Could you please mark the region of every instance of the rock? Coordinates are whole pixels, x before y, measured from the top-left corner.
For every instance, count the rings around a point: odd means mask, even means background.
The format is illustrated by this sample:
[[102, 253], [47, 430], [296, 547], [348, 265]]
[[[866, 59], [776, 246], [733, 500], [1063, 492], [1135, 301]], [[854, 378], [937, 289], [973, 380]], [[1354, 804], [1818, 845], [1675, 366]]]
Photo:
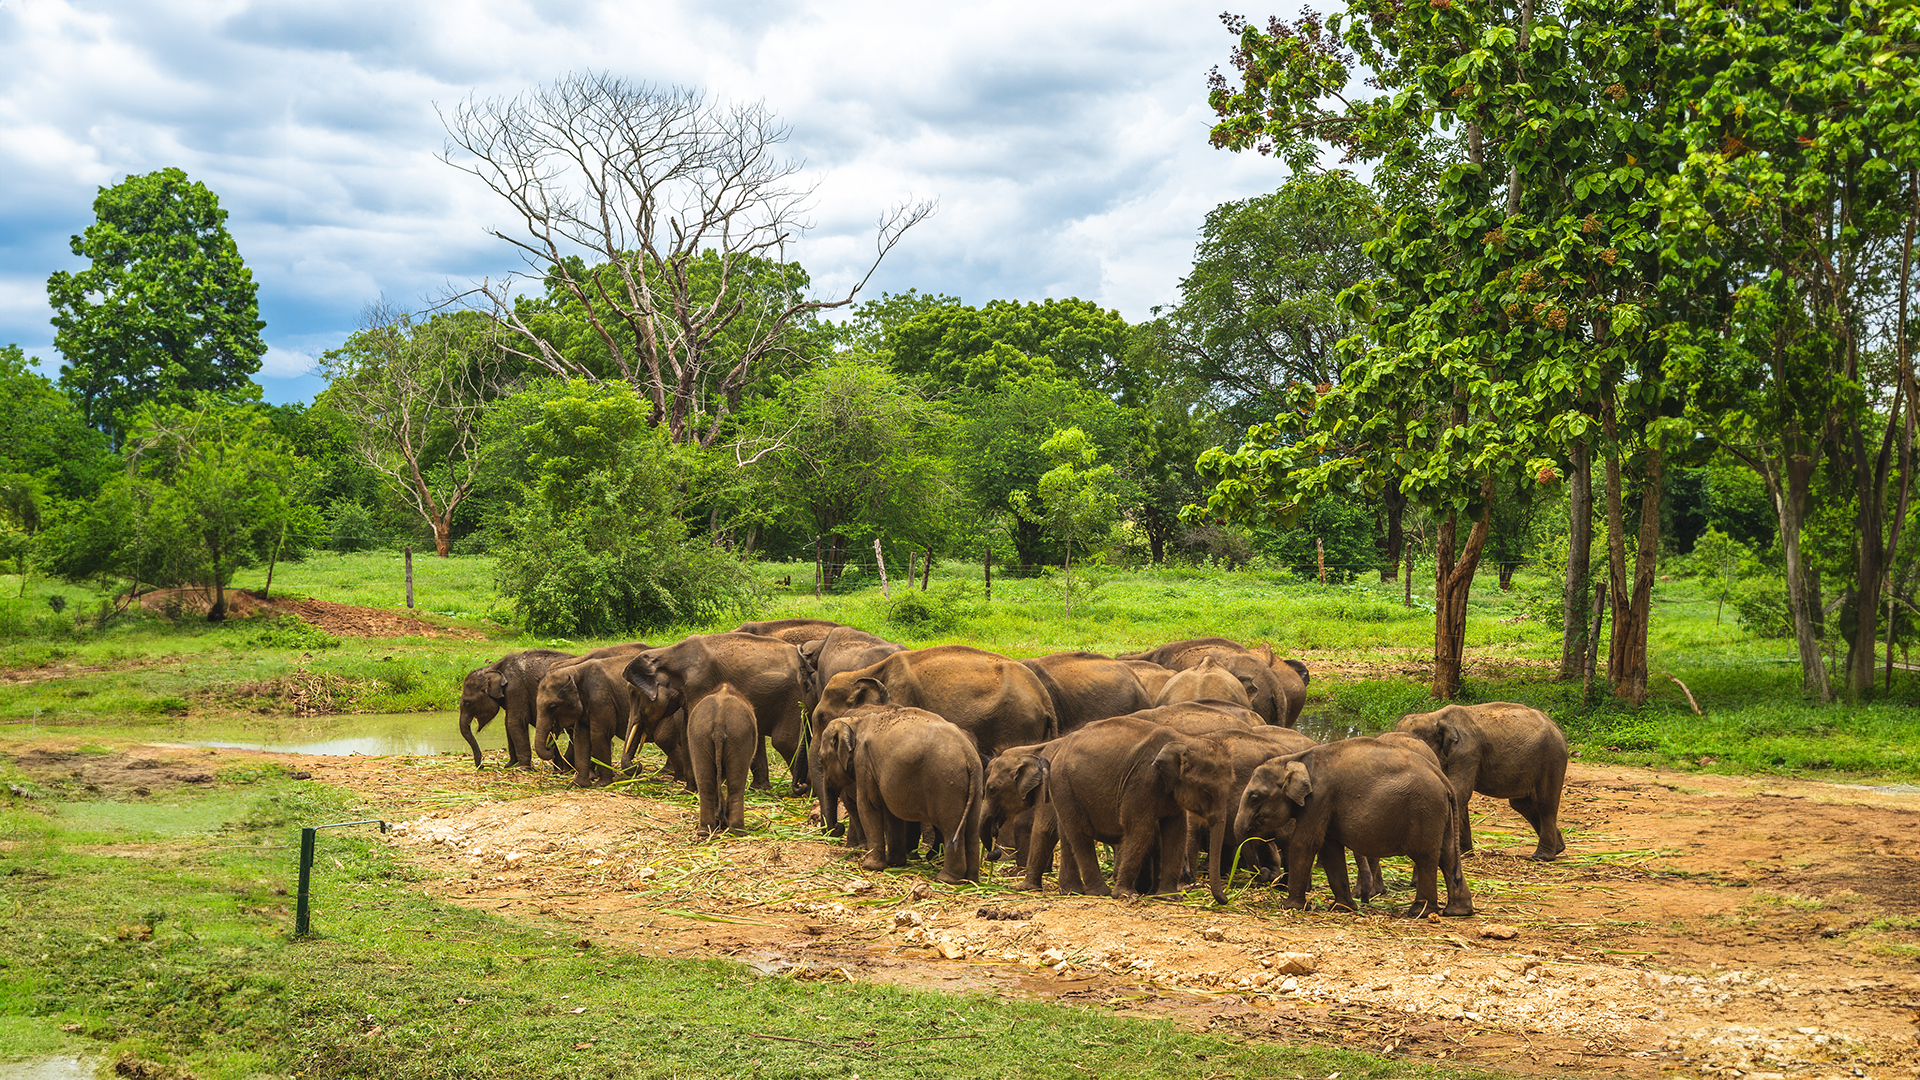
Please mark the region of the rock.
[[508, 869], [519, 869], [529, 857], [528, 853], [521, 851], [508, 851], [502, 857], [502, 861]]
[[857, 894], [869, 891], [874, 887], [873, 882], [863, 879], [851, 879], [843, 884], [843, 891], [850, 894]]
[[1223, 941], [1225, 936], [1224, 931], [1217, 927], [1211, 927], [1201, 930], [1200, 934], [1201, 940], [1216, 942]]
[[915, 927], [923, 925], [925, 921], [924, 917], [917, 911], [902, 910], [894, 912], [893, 919], [893, 924], [896, 928]]
[[957, 960], [966, 957], [966, 948], [950, 940], [944, 940], [937, 943], [936, 948], [941, 956], [950, 960]]
[[924, 883], [916, 883], [909, 891], [909, 896], [912, 900], [921, 901], [933, 896], [933, 892], [932, 888]]
[[657, 872], [654, 868], [649, 866], [640, 868], [635, 874], [635, 880], [644, 882], [651, 879], [656, 876]]
[[1519, 936], [1518, 930], [1511, 926], [1500, 924], [1489, 924], [1480, 928], [1479, 934], [1483, 938], [1501, 940], [1512, 940]]
[[1312, 974], [1318, 969], [1315, 955], [1304, 953], [1285, 952], [1277, 954], [1274, 958], [1275, 968], [1280, 974], [1289, 975]]
[[291, 774], [291, 778], [295, 780], [308, 780], [312, 778], [312, 773], [307, 771], [296, 771]]
[[1039, 954], [1039, 959], [1045, 966], [1054, 966], [1063, 963], [1065, 959], [1065, 952], [1058, 948], [1050, 948]]

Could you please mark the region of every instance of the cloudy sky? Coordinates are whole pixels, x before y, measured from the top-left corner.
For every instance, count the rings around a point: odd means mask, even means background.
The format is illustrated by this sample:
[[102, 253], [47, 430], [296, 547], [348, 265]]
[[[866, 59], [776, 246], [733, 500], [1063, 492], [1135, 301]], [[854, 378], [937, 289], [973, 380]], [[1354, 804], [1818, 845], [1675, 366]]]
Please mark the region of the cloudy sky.
[[475, 180], [438, 160], [446, 135], [436, 112], [470, 96], [512, 95], [570, 70], [598, 70], [638, 81], [699, 87], [718, 97], [762, 101], [793, 129], [789, 147], [817, 186], [810, 231], [792, 251], [822, 293], [844, 292], [871, 259], [874, 218], [902, 198], [937, 198], [938, 214], [908, 234], [862, 296], [917, 287], [970, 301], [1082, 296], [1136, 319], [1175, 297], [1205, 213], [1220, 202], [1275, 189], [1284, 176], [1278, 162], [1207, 147], [1206, 72], [1231, 50], [1217, 3], [1038, 0], [940, 5], [670, 0], [633, 2], [132, 0], [128, 3], [0, 0], [0, 338], [56, 364], [44, 284], [52, 270], [81, 268], [67, 241], [91, 222], [95, 191], [128, 175], [176, 165], [217, 192], [257, 284], [270, 350], [259, 377], [273, 400], [307, 399], [318, 386], [311, 358], [340, 342], [372, 299], [409, 305], [519, 264], [485, 229], [509, 223], [505, 208]]

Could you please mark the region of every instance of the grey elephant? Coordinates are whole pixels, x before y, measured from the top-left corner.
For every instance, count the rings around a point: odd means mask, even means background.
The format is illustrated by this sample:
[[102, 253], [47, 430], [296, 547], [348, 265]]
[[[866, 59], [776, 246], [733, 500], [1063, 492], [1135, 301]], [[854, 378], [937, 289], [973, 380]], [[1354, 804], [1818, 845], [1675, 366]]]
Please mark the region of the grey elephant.
[[1037, 676], [1053, 700], [1059, 732], [1064, 734], [1096, 720], [1127, 714], [1152, 706], [1154, 702], [1131, 666], [1126, 662], [1095, 653], [1081, 651], [1051, 654], [1019, 661]]
[[[1289, 890], [1286, 907], [1303, 908], [1316, 856], [1321, 863], [1337, 908], [1356, 909], [1347, 874], [1346, 848], [1365, 858], [1405, 854], [1414, 862], [1416, 898], [1406, 913], [1410, 918], [1436, 913], [1453, 916], [1472, 915], [1472, 899], [1460, 870], [1453, 792], [1445, 776], [1427, 758], [1408, 747], [1365, 737], [1342, 740], [1269, 760], [1254, 770], [1242, 795], [1233, 829], [1242, 835], [1274, 838], [1283, 849]], [[1445, 907], [1440, 906], [1436, 877], [1445, 874], [1448, 895]]]
[[1403, 716], [1395, 728], [1425, 742], [1437, 755], [1456, 795], [1461, 851], [1473, 850], [1468, 806], [1474, 792], [1505, 799], [1533, 827], [1538, 841], [1531, 858], [1547, 862], [1558, 856], [1566, 847], [1557, 819], [1570, 755], [1564, 732], [1546, 714], [1520, 703], [1494, 702], [1471, 706], [1451, 705], [1435, 712]]
[[753, 634], [775, 638], [797, 646], [824, 638], [841, 624], [828, 620], [805, 618], [784, 619], [742, 623], [731, 632]]
[[[640, 695], [641, 730], [651, 738], [656, 728], [681, 709], [689, 709], [723, 684], [732, 684], [753, 706], [760, 737], [769, 738], [788, 764], [796, 794], [807, 784], [805, 758], [797, 754], [802, 736], [802, 671], [798, 648], [775, 638], [738, 632], [692, 636], [671, 646], [648, 650], [633, 656], [624, 669], [623, 677]], [[752, 768], [753, 785], [764, 790], [771, 788], [764, 744], [758, 744]]]
[[[554, 665], [540, 681], [536, 696], [536, 743], [543, 746], [552, 743], [562, 731], [571, 733], [570, 753], [575, 771], [574, 785], [582, 788], [608, 784], [616, 778], [613, 747], [623, 744], [633, 716], [633, 694], [619, 677], [630, 657], [618, 655], [598, 658], [583, 657]], [[622, 757], [621, 769], [630, 764], [630, 757]]]
[[[558, 746], [557, 735], [563, 731], [571, 733], [570, 722], [541, 735], [536, 729], [532, 747], [534, 754], [549, 764], [556, 773], [577, 772], [571, 742], [563, 752]], [[630, 656], [651, 647], [646, 642], [627, 642], [598, 648], [563, 660], [556, 660], [544, 671], [549, 672], [555, 667], [576, 662], [598, 660], [619, 656]], [[525, 692], [537, 698], [539, 685], [545, 676], [544, 672], [533, 679], [533, 684], [530, 688], [517, 677], [508, 678], [506, 688], [509, 695]], [[538, 728], [537, 706], [531, 720]]]
[[696, 782], [699, 810], [698, 838], [706, 839], [725, 831], [744, 833], [744, 799], [753, 760], [761, 744], [752, 703], [730, 684], [723, 684], [701, 699], [688, 713], [685, 732], [686, 752]]
[[483, 766], [482, 753], [475, 732], [484, 729], [494, 717], [504, 711], [509, 767], [532, 768], [534, 759], [531, 731], [535, 723], [535, 695], [539, 681], [553, 664], [572, 658], [572, 654], [550, 649], [534, 649], [509, 654], [491, 664], [468, 673], [463, 683], [459, 706], [459, 727], [462, 737], [471, 748], [476, 769]]
[[831, 787], [852, 790], [868, 849], [859, 866], [874, 872], [904, 863], [917, 845], [921, 822], [936, 829], [944, 847], [943, 864], [937, 878], [948, 885], [979, 880], [981, 855], [982, 769], [973, 739], [956, 726], [927, 710], [893, 705], [872, 705], [856, 708], [830, 721], [821, 733], [823, 778]]
[[1166, 681], [1153, 702], [1156, 707], [1198, 700], [1215, 700], [1231, 702], [1246, 708], [1251, 704], [1247, 689], [1240, 679], [1215, 657], [1210, 655], [1204, 658], [1198, 665], [1176, 672]]

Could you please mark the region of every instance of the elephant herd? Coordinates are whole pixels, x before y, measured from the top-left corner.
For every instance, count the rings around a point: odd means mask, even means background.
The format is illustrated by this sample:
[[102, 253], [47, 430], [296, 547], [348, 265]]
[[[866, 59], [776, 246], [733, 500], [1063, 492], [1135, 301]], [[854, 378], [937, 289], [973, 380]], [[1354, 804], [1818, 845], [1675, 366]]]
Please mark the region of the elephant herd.
[[[859, 864], [868, 871], [903, 865], [923, 841], [940, 853], [942, 882], [978, 881], [983, 847], [1023, 868], [1022, 888], [1039, 889], [1056, 862], [1060, 892], [1126, 896], [1175, 892], [1202, 872], [1217, 903], [1235, 866], [1288, 886], [1287, 906], [1302, 907], [1316, 857], [1338, 906], [1354, 907], [1345, 853], [1354, 852], [1361, 900], [1382, 895], [1378, 858], [1403, 854], [1413, 861], [1416, 897], [1408, 915], [1473, 913], [1459, 855], [1473, 847], [1467, 805], [1474, 792], [1506, 799], [1535, 829], [1537, 859], [1552, 859], [1565, 849], [1557, 814], [1569, 756], [1564, 734], [1544, 713], [1512, 702], [1452, 707], [1402, 718], [1395, 732], [1322, 744], [1295, 730], [1310, 676], [1305, 664], [1223, 638], [1192, 639], [1118, 658], [1082, 651], [1018, 660], [959, 644], [912, 650], [853, 627], [813, 618], [757, 622], [659, 647], [636, 641], [575, 656], [543, 648], [515, 653], [466, 676], [458, 721], [478, 768], [483, 759], [475, 733], [504, 711], [510, 766], [532, 768], [537, 756], [587, 788], [626, 774], [642, 741], [660, 745], [670, 774], [699, 793], [699, 838], [744, 828], [744, 787], [770, 788], [766, 744], [788, 762], [793, 794], [817, 797], [821, 826], [865, 852]], [[1095, 843], [1113, 849], [1112, 885], [1103, 874]]]

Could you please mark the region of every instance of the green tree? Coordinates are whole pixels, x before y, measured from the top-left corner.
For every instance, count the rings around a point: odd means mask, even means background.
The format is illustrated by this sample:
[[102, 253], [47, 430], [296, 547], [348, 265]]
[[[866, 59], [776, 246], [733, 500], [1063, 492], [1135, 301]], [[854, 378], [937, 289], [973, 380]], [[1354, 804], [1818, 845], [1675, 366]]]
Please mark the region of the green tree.
[[764, 441], [754, 468], [768, 477], [767, 494], [811, 534], [816, 566], [823, 587], [831, 589], [848, 561], [876, 536], [932, 547], [950, 523], [955, 491], [941, 451], [948, 415], [910, 382], [877, 362], [846, 358], [823, 366], [785, 383], [777, 395], [757, 403], [751, 417]]
[[1064, 549], [1064, 596], [1066, 616], [1071, 616], [1073, 551], [1107, 535], [1117, 520], [1120, 495], [1119, 478], [1110, 464], [1093, 465], [1100, 452], [1086, 433], [1076, 426], [1058, 430], [1040, 446], [1040, 452], [1056, 464], [1039, 478], [1032, 492], [1017, 490], [1011, 496], [1012, 507], [1021, 519], [1038, 525], [1048, 536], [1060, 542]]
[[323, 353], [319, 366], [330, 381], [321, 401], [351, 419], [354, 451], [432, 530], [437, 556], [449, 556], [454, 512], [475, 489], [481, 465], [479, 423], [483, 412], [499, 392], [502, 355], [496, 325], [473, 311], [443, 314], [416, 322], [412, 315], [375, 304], [362, 317], [362, 325], [340, 348]]
[[960, 387], [991, 391], [1004, 379], [1033, 375], [1078, 379], [1123, 403], [1136, 404], [1149, 389], [1143, 374], [1131, 364], [1133, 340], [1127, 323], [1115, 312], [1077, 298], [1029, 303], [995, 300], [980, 308], [941, 302], [891, 327], [882, 338], [896, 370], [926, 379], [941, 390]]
[[99, 498], [50, 537], [51, 571], [69, 579], [114, 574], [161, 587], [196, 585], [210, 592], [209, 621], [226, 617], [226, 589], [236, 572], [272, 557], [288, 531], [306, 532], [318, 527], [316, 516], [298, 500], [307, 483], [305, 466], [273, 431], [259, 406], [203, 400], [193, 405], [153, 405], [136, 412], [121, 453], [126, 470], [109, 480]]
[[77, 401], [87, 422], [120, 443], [134, 410], [145, 403], [182, 404], [201, 392], [229, 396], [246, 391], [265, 351], [253, 280], [225, 226], [226, 216], [212, 190], [171, 167], [100, 189], [94, 204], [97, 222], [70, 240], [73, 253], [91, 261], [85, 271], [52, 273], [47, 285], [57, 348], [67, 361], [61, 368], [60, 386]]
[[502, 402], [501, 413], [521, 421], [513, 431], [497, 433], [504, 452], [516, 454], [518, 500], [504, 517], [504, 537], [496, 544], [498, 585], [532, 633], [601, 637], [653, 631], [668, 625], [709, 621], [741, 605], [752, 594], [751, 578], [737, 560], [704, 539], [692, 537], [681, 514], [699, 492], [688, 481], [700, 471], [691, 448], [674, 445], [667, 431], [651, 423], [650, 406], [623, 383], [596, 386], [584, 380], [540, 386]]

